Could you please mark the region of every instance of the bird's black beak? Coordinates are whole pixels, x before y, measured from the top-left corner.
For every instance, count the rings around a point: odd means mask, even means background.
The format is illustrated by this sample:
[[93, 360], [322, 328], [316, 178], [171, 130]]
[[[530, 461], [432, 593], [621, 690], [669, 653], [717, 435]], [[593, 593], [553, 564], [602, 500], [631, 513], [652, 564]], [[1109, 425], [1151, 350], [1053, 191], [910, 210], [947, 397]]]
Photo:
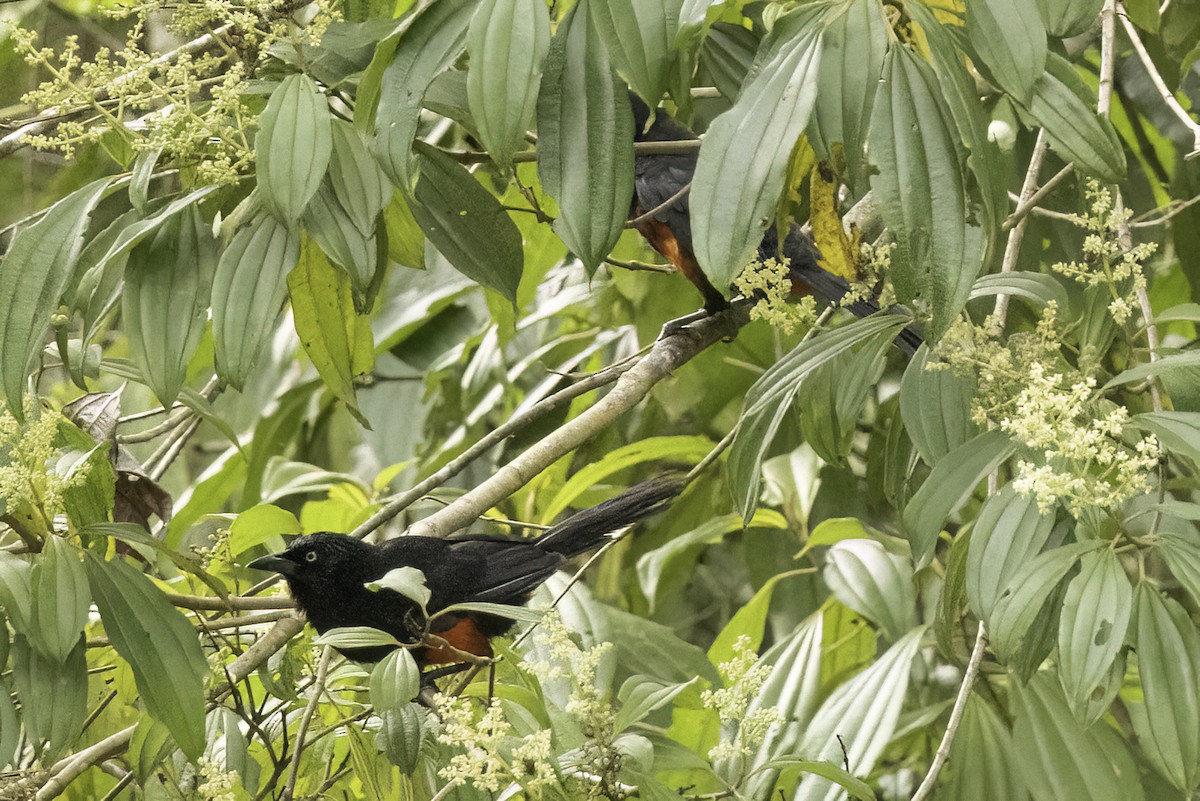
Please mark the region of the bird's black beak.
[[292, 576], [296, 573], [298, 566], [295, 562], [276, 554], [272, 554], [257, 558], [247, 565], [248, 568], [256, 570], [279, 573], [285, 576]]

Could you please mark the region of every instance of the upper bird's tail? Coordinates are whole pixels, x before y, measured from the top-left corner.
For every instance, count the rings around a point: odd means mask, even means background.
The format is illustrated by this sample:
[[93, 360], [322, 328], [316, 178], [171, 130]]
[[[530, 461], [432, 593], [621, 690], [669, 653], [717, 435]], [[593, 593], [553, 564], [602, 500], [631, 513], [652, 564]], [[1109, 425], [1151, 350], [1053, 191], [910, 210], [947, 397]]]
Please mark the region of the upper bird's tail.
[[552, 528], [535, 542], [541, 549], [570, 558], [587, 552], [600, 546], [608, 535], [662, 510], [681, 493], [686, 484], [682, 477], [660, 477], [637, 484], [616, 497], [588, 509], [578, 512]]

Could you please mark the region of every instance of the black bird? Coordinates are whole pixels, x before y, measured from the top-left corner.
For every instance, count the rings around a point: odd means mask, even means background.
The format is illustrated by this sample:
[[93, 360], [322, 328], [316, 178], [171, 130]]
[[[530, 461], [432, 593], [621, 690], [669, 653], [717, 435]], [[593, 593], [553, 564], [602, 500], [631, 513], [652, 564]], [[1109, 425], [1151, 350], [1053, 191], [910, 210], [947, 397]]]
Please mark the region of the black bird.
[[[430, 593], [428, 630], [458, 650], [484, 658], [492, 655], [489, 639], [507, 631], [513, 624], [508, 618], [476, 612], [436, 614], [457, 602], [487, 602], [514, 605], [526, 603], [533, 591], [571, 558], [600, 547], [611, 534], [662, 509], [683, 490], [683, 482], [674, 478], [659, 478], [638, 484], [613, 499], [571, 516], [537, 539], [519, 540], [470, 535], [457, 538], [403, 536], [375, 545], [341, 534], [319, 533], [298, 537], [283, 552], [254, 559], [249, 568], [282, 573], [297, 604], [318, 633], [347, 626], [368, 626], [383, 630], [405, 644], [421, 642], [428, 623], [418, 603], [390, 589], [370, 590], [363, 585], [379, 579], [393, 569], [408, 566], [421, 570]], [[412, 650], [418, 665], [463, 662], [462, 655], [436, 644]], [[350, 658], [371, 663], [385, 657], [393, 646], [338, 649]]]
[[[729, 306], [723, 288], [714, 287], [694, 256], [688, 188], [695, 173], [698, 156], [695, 152], [684, 154], [638, 154], [635, 158], [635, 190], [629, 218], [636, 220], [635, 227], [655, 250], [672, 262], [682, 275], [695, 285], [703, 297], [705, 311], [714, 313]], [[787, 263], [793, 298], [813, 294], [828, 303], [839, 303], [851, 287], [845, 279], [822, 268], [819, 263], [819, 253], [811, 239], [795, 224], [791, 224], [781, 247], [775, 225], [768, 228], [758, 248], [758, 259], [776, 258]], [[657, 108], [650, 123], [651, 109], [632, 91], [630, 96], [635, 126], [635, 142], [664, 142], [694, 140], [696, 134]], [[910, 326], [899, 334], [895, 344], [911, 356], [922, 343], [922, 336]], [[872, 300], [857, 300], [844, 306], [858, 317], [865, 317], [881, 310]], [[653, 209], [654, 214], [642, 220]]]

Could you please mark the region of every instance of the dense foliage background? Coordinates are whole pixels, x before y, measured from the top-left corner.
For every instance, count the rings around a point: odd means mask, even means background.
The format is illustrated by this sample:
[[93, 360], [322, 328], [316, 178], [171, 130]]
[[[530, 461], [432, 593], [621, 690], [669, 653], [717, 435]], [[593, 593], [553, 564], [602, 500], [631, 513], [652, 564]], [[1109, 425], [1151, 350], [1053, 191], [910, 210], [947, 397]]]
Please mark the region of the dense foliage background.
[[[136, 3], [22, 1], [0, 6], [0, 390], [0, 756], [0, 798], [744, 798], [1147, 799], [1193, 797], [1200, 780], [1200, 355], [1192, 348], [1200, 311], [1200, 137], [1200, 4], [1193, 0], [1041, 0], [753, 2], [742, 0], [272, 0]], [[298, 532], [527, 533], [665, 470], [682, 468], [693, 481], [671, 509], [604, 550], [581, 577], [555, 576], [499, 647], [495, 681], [444, 679], [435, 712], [416, 703], [416, 667], [404, 649], [373, 668], [344, 660], [329, 645], [373, 635], [345, 630], [315, 642], [277, 586], [243, 566]], [[934, 345], [909, 360], [889, 343], [909, 316], [813, 315], [763, 300], [656, 342], [662, 323], [697, 307], [700, 297], [628, 229], [635, 151], [627, 87], [705, 134], [690, 195], [697, 256], [718, 287], [737, 279], [771, 219], [808, 221], [830, 268], [905, 306]]]

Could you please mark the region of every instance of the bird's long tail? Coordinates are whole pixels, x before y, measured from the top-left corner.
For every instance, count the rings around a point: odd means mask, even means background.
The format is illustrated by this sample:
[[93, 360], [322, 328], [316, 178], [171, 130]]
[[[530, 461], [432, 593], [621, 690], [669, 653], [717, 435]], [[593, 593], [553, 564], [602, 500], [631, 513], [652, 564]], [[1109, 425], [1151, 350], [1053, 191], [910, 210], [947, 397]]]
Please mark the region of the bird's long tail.
[[684, 479], [675, 477], [660, 477], [637, 484], [616, 497], [573, 515], [552, 528], [536, 541], [539, 548], [570, 558], [587, 552], [600, 546], [608, 535], [664, 509], [685, 487]]

